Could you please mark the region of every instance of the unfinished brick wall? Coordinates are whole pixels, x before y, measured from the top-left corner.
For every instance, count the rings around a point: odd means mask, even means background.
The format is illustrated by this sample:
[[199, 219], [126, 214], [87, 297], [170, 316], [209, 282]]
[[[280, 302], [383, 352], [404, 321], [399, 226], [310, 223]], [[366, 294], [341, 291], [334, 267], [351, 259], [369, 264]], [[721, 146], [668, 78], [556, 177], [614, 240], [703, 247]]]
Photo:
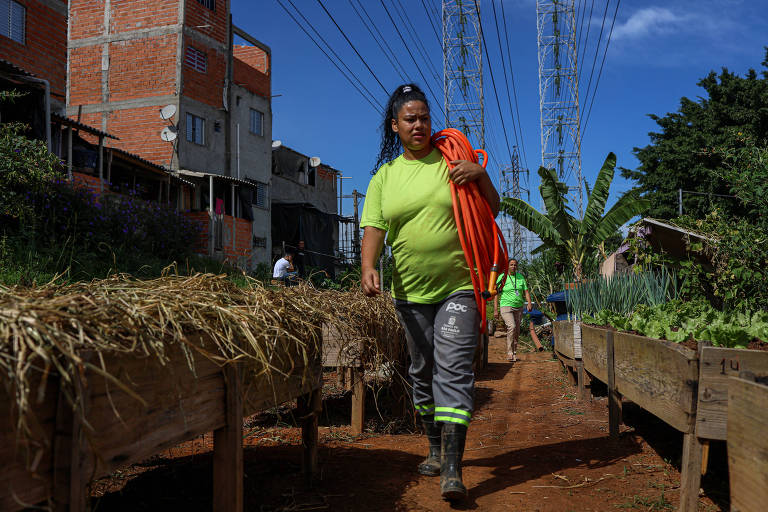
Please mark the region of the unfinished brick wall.
[[139, 155], [148, 160], [159, 165], [168, 166], [172, 155], [172, 143], [164, 141], [160, 138], [160, 131], [169, 124], [160, 118], [158, 106], [148, 106], [128, 109], [115, 110], [107, 114], [107, 132], [118, 135], [120, 140], [110, 141], [110, 145]]
[[103, 35], [104, 29], [104, 20], [105, 0], [69, 0], [70, 39], [75, 40]]
[[121, 1], [111, 0], [110, 32], [115, 33], [150, 28], [154, 28], [178, 24], [180, 2], [175, 1], [139, 0]]
[[268, 55], [258, 47], [252, 46], [234, 45], [234, 63], [233, 70], [235, 83], [244, 87], [255, 94], [264, 97], [269, 97], [271, 94], [271, 85]]
[[37, 0], [16, 0], [26, 8], [26, 36], [24, 44], [20, 43], [0, 35], [0, 59], [6, 60], [31, 73], [50, 82], [52, 95], [64, 102], [66, 91], [66, 61], [67, 35], [66, 0], [55, 0], [62, 5], [62, 9], [56, 10]]
[[173, 94], [176, 89], [176, 60], [177, 34], [168, 35], [114, 42], [109, 45], [110, 68], [108, 73], [109, 101], [117, 101], [163, 95]]
[[229, 0], [215, 0], [215, 10], [211, 10], [204, 6], [197, 0], [186, 0], [185, 21], [185, 26], [193, 28], [203, 34], [210, 37], [219, 42], [224, 43], [228, 42], [227, 28], [228, 22], [229, 4]]
[[201, 102], [213, 107], [219, 108], [223, 106], [223, 88], [225, 84], [226, 70], [226, 54], [190, 38], [186, 38], [184, 52], [186, 52], [187, 46], [191, 46], [200, 51], [205, 53], [207, 57], [207, 68], [205, 73], [199, 72], [186, 64], [182, 64], [182, 72], [183, 80], [182, 95]]
[[102, 85], [101, 81], [102, 75], [101, 67], [102, 49], [99, 45], [80, 48], [74, 48], [70, 50], [70, 66], [69, 73], [70, 95], [68, 105], [84, 105], [100, 103], [102, 99]]

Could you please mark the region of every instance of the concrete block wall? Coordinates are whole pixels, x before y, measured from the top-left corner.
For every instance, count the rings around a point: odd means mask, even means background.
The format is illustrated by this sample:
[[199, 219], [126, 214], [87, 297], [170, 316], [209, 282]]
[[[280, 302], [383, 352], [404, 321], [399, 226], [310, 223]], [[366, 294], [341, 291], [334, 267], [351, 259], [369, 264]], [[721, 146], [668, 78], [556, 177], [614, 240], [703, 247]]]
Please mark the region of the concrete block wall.
[[66, 86], [67, 18], [67, 0], [15, 0], [26, 8], [26, 38], [23, 44], [0, 35], [0, 59], [6, 60], [31, 73], [50, 82], [51, 88], [52, 100], [57, 101], [63, 106], [65, 102]]

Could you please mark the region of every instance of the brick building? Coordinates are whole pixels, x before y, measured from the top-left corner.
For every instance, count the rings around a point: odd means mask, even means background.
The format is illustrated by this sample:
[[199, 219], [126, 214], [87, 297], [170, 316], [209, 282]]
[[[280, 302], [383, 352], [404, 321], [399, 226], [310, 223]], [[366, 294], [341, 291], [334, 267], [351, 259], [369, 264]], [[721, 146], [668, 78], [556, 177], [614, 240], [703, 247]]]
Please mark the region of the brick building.
[[[68, 77], [66, 88], [67, 115], [120, 138], [109, 144], [154, 163], [171, 169], [197, 184], [192, 193], [178, 199], [183, 208], [192, 210], [191, 215], [209, 219], [207, 253], [222, 257], [249, 269], [270, 261], [270, 211], [268, 197], [271, 153], [270, 49], [232, 24], [229, 0], [114, 1], [106, 0], [69, 0]], [[233, 45], [235, 36], [249, 44]]]

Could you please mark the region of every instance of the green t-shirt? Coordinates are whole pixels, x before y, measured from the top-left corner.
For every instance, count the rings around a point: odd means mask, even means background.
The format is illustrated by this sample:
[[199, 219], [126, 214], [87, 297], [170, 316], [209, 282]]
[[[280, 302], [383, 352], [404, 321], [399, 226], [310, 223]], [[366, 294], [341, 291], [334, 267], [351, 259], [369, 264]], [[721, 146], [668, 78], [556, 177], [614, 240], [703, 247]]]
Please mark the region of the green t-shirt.
[[[509, 307], [518, 308], [523, 306], [524, 302], [523, 298], [524, 294], [524, 290], [528, 289], [527, 283], [522, 274], [516, 272], [516, 274], [508, 276], [503, 288], [500, 293], [499, 305], [502, 307]], [[500, 276], [497, 281], [497, 285], [500, 285], [502, 277]]]
[[407, 160], [401, 155], [390, 163], [383, 165], [372, 178], [368, 187], [362, 214], [361, 227], [370, 226], [387, 231], [387, 244], [391, 246], [394, 264], [392, 294], [394, 298], [422, 304], [433, 304], [441, 301], [456, 291], [473, 289], [469, 272], [460, 242], [454, 218], [447, 166], [440, 152], [435, 149], [427, 156], [418, 160]]

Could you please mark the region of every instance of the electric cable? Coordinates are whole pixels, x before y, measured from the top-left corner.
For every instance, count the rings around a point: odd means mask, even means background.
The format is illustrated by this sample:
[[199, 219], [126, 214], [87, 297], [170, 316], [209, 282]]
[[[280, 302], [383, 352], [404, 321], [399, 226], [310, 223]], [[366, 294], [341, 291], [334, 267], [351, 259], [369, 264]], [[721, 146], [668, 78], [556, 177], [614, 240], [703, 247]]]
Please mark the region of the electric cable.
[[397, 33], [406, 50], [417, 69], [418, 72], [427, 88], [432, 95], [434, 100], [443, 116], [444, 121], [443, 125], [447, 123], [446, 113], [437, 101], [438, 97], [431, 88], [430, 83], [425, 77], [421, 69], [409, 48], [402, 35], [389, 10], [383, 0], [380, 0], [380, 2]]
[[346, 34], [341, 28], [321, 0], [317, 0], [318, 3], [329, 17], [333, 23], [367, 69], [380, 86], [386, 95], [389, 95], [389, 92], [376, 75], [367, 63], [360, 54], [356, 48], [353, 44], [349, 39]]
[[516, 82], [511, 59], [511, 47], [509, 41], [506, 18], [504, 7], [504, 2], [500, 1], [503, 22], [505, 34], [505, 38], [507, 47], [507, 54], [509, 65], [511, 79], [512, 81], [513, 93], [515, 104], [516, 118], [520, 135], [523, 142], [520, 146], [523, 154], [523, 160], [525, 163], [525, 167], [528, 168], [527, 155], [525, 149], [524, 138], [522, 126], [520, 119], [519, 107], [519, 103], [516, 88]]
[[520, 145], [520, 139], [518, 135], [517, 126], [515, 122], [515, 116], [513, 110], [513, 106], [511, 98], [509, 85], [510, 81], [507, 75], [506, 66], [501, 40], [497, 14], [495, 5], [495, 1], [491, 0], [493, 16], [496, 30], [497, 38], [502, 64], [506, 87], [505, 86], [512, 121], [513, 129], [516, 145], [518, 148]]
[[488, 62], [489, 70], [491, 77], [494, 93], [503, 130], [509, 158], [512, 162], [512, 153], [509, 144], [509, 139], [501, 109], [497, 91], [493, 69], [488, 52], [488, 47], [486, 43], [482, 26], [482, 20], [480, 16], [479, 6], [476, 0], [474, 0], [475, 9], [477, 14], [480, 29], [480, 33], [483, 47], [485, 48], [486, 61]]
[[366, 28], [371, 36], [379, 47], [382, 52], [389, 62], [392, 67], [404, 82], [408, 81], [403, 72], [397, 67], [396, 62], [392, 60], [392, 58], [386, 51], [379, 40], [376, 37], [368, 24], [360, 13], [359, 9], [355, 5], [352, 0], [348, 0], [349, 4], [353, 9], [360, 20]]
[[[328, 59], [349, 82], [374, 109], [377, 112], [381, 112], [384, 108], [378, 102], [370, 91], [360, 82], [362, 87], [366, 90], [366, 93], [360, 90], [357, 84], [355, 84], [331, 57], [317, 42], [311, 35], [299, 22], [295, 17], [280, 0], [277, 0], [278, 4], [280, 5], [296, 24]], [[352, 74], [358, 81], [360, 81], [353, 72]], [[375, 100], [378, 106], [373, 103]]]
[[592, 81], [594, 71], [596, 63], [597, 57], [598, 56], [605, 24], [607, 13], [608, 8], [611, 0], [607, 0], [603, 16], [603, 20], [601, 26], [599, 37], [597, 42], [589, 79], [587, 89], [586, 95], [584, 96], [586, 105], [586, 101], [589, 97]]
[[389, 45], [379, 29], [372, 19], [370, 15], [361, 0], [357, 0], [359, 7], [360, 7], [373, 28], [378, 35], [382, 42], [389, 52], [395, 61], [399, 66], [405, 76], [403, 77], [404, 81], [408, 80], [407, 76], [408, 74], [404, 67], [397, 57], [395, 53]]
[[422, 5], [424, 9], [425, 14], [431, 26], [436, 37], [436, 38], [442, 47], [442, 40], [440, 36], [439, 36], [436, 28], [431, 16], [425, 3], [425, 0], [421, 0]]
[[[583, 62], [586, 52], [588, 45], [589, 34], [590, 30], [594, 5], [594, 0], [592, 0], [590, 11], [587, 23], [587, 30], [582, 49], [583, 49], [582, 53], [581, 58], [577, 57], [577, 63]], [[580, 84], [581, 81], [581, 67], [579, 67], [578, 80]]]
[[[413, 41], [417, 51], [424, 61], [427, 67], [432, 73], [438, 82], [440, 79], [437, 69], [432, 60], [425, 51], [426, 46], [411, 23], [410, 17], [405, 14], [405, 9], [400, 0], [391, 0], [393, 8], [397, 11], [406, 28], [407, 32]], [[442, 43], [438, 38], [438, 46], [442, 46]], [[397, 7], [395, 4], [397, 1]]]
[[[456, 185], [452, 180], [450, 184], [453, 209], [459, 238], [471, 278], [475, 297], [480, 315], [480, 334], [486, 331], [486, 319], [487, 301], [493, 298], [506, 281], [508, 265], [508, 254], [506, 242], [487, 201], [482, 195], [476, 182]], [[464, 160], [479, 163], [479, 155], [483, 156], [482, 166], [485, 168], [488, 162], [488, 154], [482, 149], [474, 150], [464, 134], [459, 130], [448, 128], [434, 134], [431, 139], [432, 143], [441, 153], [449, 168], [453, 168], [450, 162], [457, 160]], [[502, 275], [501, 285], [497, 286], [497, 278]]]
[[606, 45], [604, 49], [603, 57], [599, 71], [597, 81], [595, 86], [587, 115], [583, 125], [581, 129], [581, 133], [585, 132], [591, 113], [593, 104], [595, 99], [601, 76], [603, 68], [606, 58], [608, 48], [610, 44], [612, 34], [618, 10], [620, 5], [621, 0], [617, 0], [617, 2]]

